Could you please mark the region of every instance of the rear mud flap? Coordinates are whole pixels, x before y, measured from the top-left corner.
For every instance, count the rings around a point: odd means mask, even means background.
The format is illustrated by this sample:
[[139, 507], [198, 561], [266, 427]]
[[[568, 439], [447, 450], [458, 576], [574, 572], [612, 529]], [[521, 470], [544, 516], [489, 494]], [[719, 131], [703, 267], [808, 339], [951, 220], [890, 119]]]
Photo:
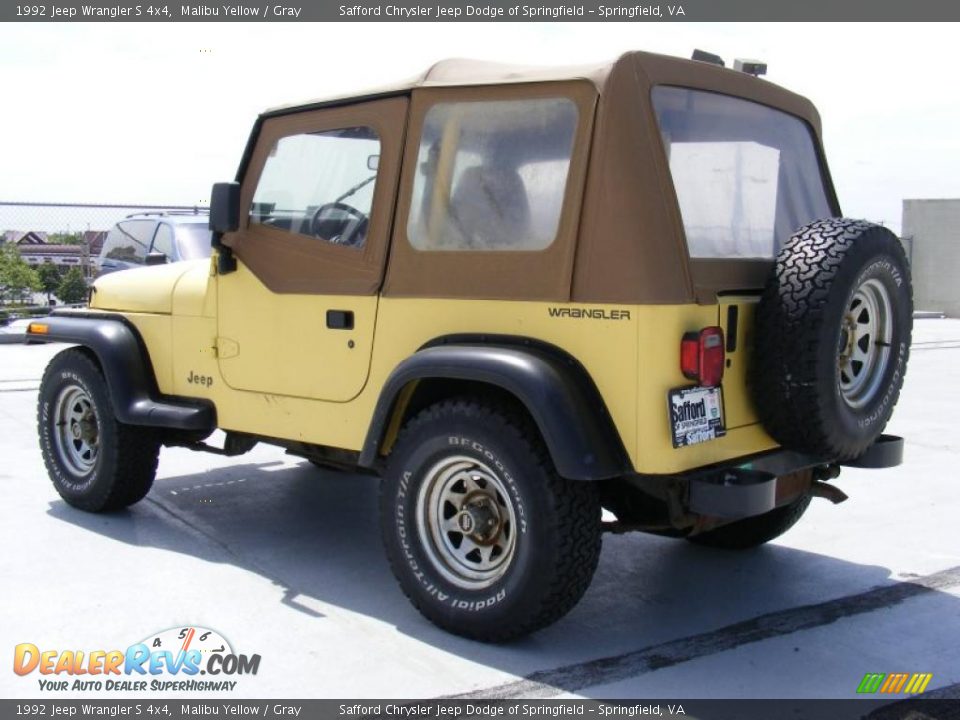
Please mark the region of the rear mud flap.
[[702, 515], [727, 518], [747, 517], [762, 514], [774, 509], [776, 502], [777, 476], [767, 472], [737, 468], [711, 475], [690, 480], [688, 506], [690, 511]]
[[839, 463], [844, 466], [866, 469], [880, 469], [894, 467], [903, 463], [904, 438], [898, 436], [882, 434], [859, 458]]

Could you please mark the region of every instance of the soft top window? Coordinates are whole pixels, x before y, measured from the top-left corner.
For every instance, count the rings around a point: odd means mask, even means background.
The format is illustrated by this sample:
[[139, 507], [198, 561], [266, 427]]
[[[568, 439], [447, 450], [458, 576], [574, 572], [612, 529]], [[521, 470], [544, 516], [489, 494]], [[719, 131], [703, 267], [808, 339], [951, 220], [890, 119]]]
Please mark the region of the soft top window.
[[652, 97], [682, 216], [689, 252], [693, 258], [773, 258], [786, 240], [798, 228], [814, 220], [833, 215], [824, 187], [822, 174], [810, 128], [797, 117], [751, 101], [710, 92], [663, 86], [653, 88]]
[[417, 250], [532, 251], [546, 249], [556, 237], [564, 196], [578, 114], [575, 104], [567, 98], [543, 98], [535, 99], [438, 103], [429, 110], [424, 120], [408, 226], [409, 241]]
[[380, 149], [380, 140], [372, 128], [361, 126], [290, 135], [279, 138], [270, 151], [257, 185], [250, 211], [251, 223], [313, 238], [332, 244], [358, 249], [364, 246], [372, 208]]

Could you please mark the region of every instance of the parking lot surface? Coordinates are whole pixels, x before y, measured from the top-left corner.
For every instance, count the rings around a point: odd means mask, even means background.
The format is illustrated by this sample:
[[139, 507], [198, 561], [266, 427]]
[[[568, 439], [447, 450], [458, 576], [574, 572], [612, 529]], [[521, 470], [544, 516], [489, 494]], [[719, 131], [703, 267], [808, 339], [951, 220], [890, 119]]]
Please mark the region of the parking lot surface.
[[484, 697], [851, 698], [866, 672], [933, 673], [928, 690], [953, 693], [960, 671], [960, 320], [917, 320], [905, 389], [888, 431], [907, 437], [905, 464], [880, 472], [846, 469], [836, 483], [851, 499], [838, 507], [817, 499], [796, 528], [766, 547], [736, 554], [642, 534], [606, 535], [599, 569], [589, 592], [569, 616], [532, 637], [504, 646], [483, 645], [446, 634], [419, 616], [395, 584], [381, 549], [375, 478], [333, 474], [263, 444], [245, 456], [225, 458], [173, 448], [162, 451], [157, 482], [148, 498], [124, 512], [87, 515], [64, 504], [46, 477], [35, 435], [36, 390], [46, 361], [63, 347], [0, 345], [0, 639], [6, 659], [0, 672], [0, 697], [41, 697], [37, 673], [21, 678], [9, 670], [15, 644], [29, 642], [43, 649], [120, 649], [169, 628], [191, 625], [216, 629], [237, 652], [262, 656], [258, 674], [241, 678], [230, 697], [408, 698], [459, 695]]

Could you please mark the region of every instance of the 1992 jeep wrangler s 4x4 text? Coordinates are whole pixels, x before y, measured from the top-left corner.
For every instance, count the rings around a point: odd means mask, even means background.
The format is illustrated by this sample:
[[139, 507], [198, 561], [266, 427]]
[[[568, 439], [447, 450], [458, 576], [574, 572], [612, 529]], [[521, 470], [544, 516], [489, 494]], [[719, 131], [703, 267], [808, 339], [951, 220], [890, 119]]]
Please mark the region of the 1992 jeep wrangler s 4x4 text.
[[[816, 495], [839, 501], [845, 495], [828, 483], [844, 464], [883, 468], [900, 463], [903, 440], [882, 434], [902, 386], [910, 343], [912, 304], [908, 266], [898, 238], [881, 226], [842, 218], [821, 148], [819, 116], [807, 100], [751, 75], [696, 61], [633, 52], [608, 65], [567, 69], [522, 69], [459, 61], [440, 63], [412, 83], [363, 95], [272, 110], [257, 119], [235, 182], [215, 185], [211, 205], [214, 257], [116, 273], [97, 280], [88, 309], [64, 310], [30, 326], [30, 338], [75, 343], [50, 361], [39, 394], [38, 424], [43, 457], [56, 489], [69, 504], [93, 512], [124, 508], [149, 492], [161, 445], [238, 454], [267, 441], [320, 465], [381, 475], [381, 520], [386, 552], [403, 590], [426, 617], [454, 633], [497, 642], [552, 624], [574, 606], [589, 585], [600, 551], [603, 507], [617, 518], [612, 528], [660, 533], [716, 547], [747, 548], [786, 532]], [[204, 442], [217, 427], [226, 433], [222, 449]]]

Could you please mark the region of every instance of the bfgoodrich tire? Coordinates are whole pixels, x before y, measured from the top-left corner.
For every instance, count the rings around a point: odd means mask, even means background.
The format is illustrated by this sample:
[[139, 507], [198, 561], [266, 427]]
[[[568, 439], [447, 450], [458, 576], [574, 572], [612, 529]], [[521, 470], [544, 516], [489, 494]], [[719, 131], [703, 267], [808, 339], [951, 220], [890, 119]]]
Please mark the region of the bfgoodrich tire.
[[597, 564], [601, 545], [600, 503], [594, 484], [564, 480], [556, 474], [538, 436], [522, 418], [478, 401], [452, 400], [429, 407], [407, 424], [390, 456], [381, 492], [381, 520], [385, 546], [392, 569], [405, 593], [425, 617], [450, 632], [483, 641], [502, 642], [535, 631], [559, 619], [577, 603], [589, 585]]
[[878, 437], [891, 416], [902, 386], [908, 360], [912, 326], [912, 295], [909, 270], [903, 248], [896, 236], [884, 227], [849, 219], [826, 219], [801, 228], [780, 251], [758, 308], [752, 386], [754, 400], [766, 429], [782, 446], [828, 459], [849, 460], [862, 454]]
[[107, 385], [98, 364], [84, 351], [75, 348], [60, 352], [48, 365], [40, 386], [38, 402], [38, 427], [41, 452], [49, 475], [56, 490], [67, 503], [82, 510], [96, 512], [120, 509], [138, 501], [148, 493], [155, 476], [160, 444], [157, 434], [153, 429], [122, 424], [115, 418]]

